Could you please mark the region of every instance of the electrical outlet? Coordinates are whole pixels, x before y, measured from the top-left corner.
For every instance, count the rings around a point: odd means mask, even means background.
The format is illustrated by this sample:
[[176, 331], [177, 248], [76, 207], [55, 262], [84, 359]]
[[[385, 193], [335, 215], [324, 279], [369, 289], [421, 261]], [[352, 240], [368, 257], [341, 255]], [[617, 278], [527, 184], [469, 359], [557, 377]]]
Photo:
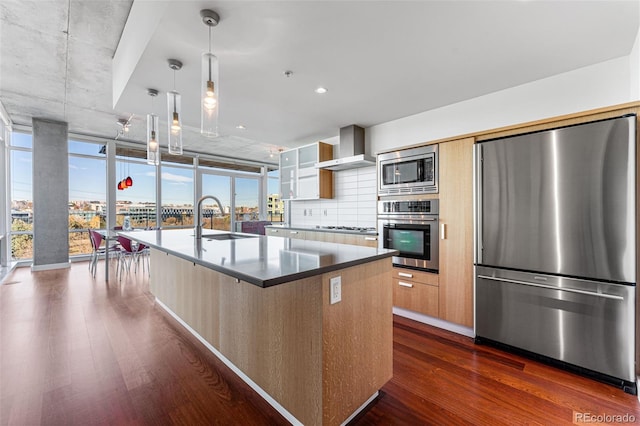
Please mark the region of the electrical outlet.
[[330, 304], [334, 304], [340, 302], [341, 300], [341, 276], [337, 276], [330, 279]]

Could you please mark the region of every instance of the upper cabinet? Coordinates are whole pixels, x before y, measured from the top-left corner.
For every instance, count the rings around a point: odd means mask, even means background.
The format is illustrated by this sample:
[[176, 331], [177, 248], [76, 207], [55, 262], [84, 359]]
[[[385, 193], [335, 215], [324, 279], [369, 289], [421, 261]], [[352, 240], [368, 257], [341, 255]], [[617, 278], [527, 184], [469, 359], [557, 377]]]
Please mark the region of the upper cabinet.
[[322, 142], [316, 143], [285, 151], [280, 154], [280, 186], [281, 200], [306, 200], [324, 198], [333, 198], [333, 172], [329, 170], [317, 169], [314, 164], [324, 161], [331, 160], [333, 156], [333, 146]]

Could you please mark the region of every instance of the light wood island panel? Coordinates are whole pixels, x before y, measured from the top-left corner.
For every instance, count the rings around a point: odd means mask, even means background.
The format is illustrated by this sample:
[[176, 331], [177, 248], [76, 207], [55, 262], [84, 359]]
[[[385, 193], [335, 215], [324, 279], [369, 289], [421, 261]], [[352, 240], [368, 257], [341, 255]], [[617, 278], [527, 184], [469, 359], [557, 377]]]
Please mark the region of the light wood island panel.
[[[391, 258], [383, 259], [267, 288], [262, 288], [156, 250], [152, 250], [150, 289], [158, 299], [302, 423], [306, 425], [339, 425], [392, 377], [392, 292], [387, 284], [391, 278]], [[342, 301], [330, 305], [330, 278], [340, 275], [342, 280]]]

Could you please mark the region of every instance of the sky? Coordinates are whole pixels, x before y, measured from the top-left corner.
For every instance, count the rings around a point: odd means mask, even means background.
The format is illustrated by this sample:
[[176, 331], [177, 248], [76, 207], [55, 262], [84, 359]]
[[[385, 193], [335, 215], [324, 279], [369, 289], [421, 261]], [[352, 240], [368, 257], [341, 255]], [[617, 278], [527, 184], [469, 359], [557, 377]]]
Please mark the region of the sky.
[[[98, 156], [94, 158], [69, 156], [69, 201], [106, 201], [106, 164], [104, 155], [98, 153], [101, 145], [69, 140], [69, 153]], [[118, 157], [116, 168], [116, 182], [129, 176], [133, 179], [132, 187], [116, 192], [116, 201], [130, 201], [134, 203], [155, 202], [155, 167], [139, 160]], [[192, 169], [163, 164], [162, 169], [162, 205], [192, 205], [194, 178]], [[32, 156], [30, 151], [11, 150], [11, 200], [32, 200]], [[215, 195], [225, 207], [231, 204], [230, 186], [230, 177], [217, 175], [203, 174], [203, 194]], [[245, 206], [254, 207], [258, 205], [258, 183], [257, 179], [240, 178], [236, 177], [236, 206]], [[13, 132], [11, 146], [31, 148], [31, 135]], [[269, 193], [278, 193], [278, 179], [269, 179]]]

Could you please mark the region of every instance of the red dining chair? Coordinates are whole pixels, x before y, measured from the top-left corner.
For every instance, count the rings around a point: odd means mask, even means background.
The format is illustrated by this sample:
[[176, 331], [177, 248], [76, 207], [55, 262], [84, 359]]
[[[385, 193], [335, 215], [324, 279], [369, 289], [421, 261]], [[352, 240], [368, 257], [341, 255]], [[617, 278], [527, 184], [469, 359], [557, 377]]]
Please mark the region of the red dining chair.
[[[106, 251], [106, 247], [101, 244], [104, 240], [103, 235], [93, 229], [89, 229], [89, 235], [92, 248], [92, 251], [90, 259], [89, 268], [91, 273], [95, 277], [97, 267], [97, 263], [100, 255], [105, 255]], [[120, 248], [118, 243], [114, 243], [109, 246], [110, 250], [116, 251]]]
[[120, 246], [120, 250], [118, 254], [118, 264], [116, 272], [116, 275], [120, 274], [120, 279], [122, 279], [122, 274], [126, 266], [127, 272], [130, 270], [130, 265], [134, 255], [134, 250], [132, 246], [132, 241], [127, 238], [122, 236], [118, 236], [117, 240]]
[[101, 246], [103, 238], [101, 234], [89, 228], [89, 236], [91, 244], [92, 250], [89, 266], [90, 273], [95, 277], [97, 266], [97, 262], [100, 254], [105, 254], [105, 248]]
[[[138, 264], [142, 257], [146, 257], [147, 271], [149, 271], [149, 260], [148, 256], [149, 252], [149, 248], [145, 245], [141, 243], [137, 244], [137, 245], [129, 239], [123, 236], [118, 236], [118, 242], [120, 245], [120, 249], [118, 259], [118, 266], [117, 270], [120, 275], [121, 280], [125, 267], [128, 273], [133, 262], [134, 264], [134, 272], [137, 272]], [[144, 269], [144, 261], [143, 259], [143, 271]]]

